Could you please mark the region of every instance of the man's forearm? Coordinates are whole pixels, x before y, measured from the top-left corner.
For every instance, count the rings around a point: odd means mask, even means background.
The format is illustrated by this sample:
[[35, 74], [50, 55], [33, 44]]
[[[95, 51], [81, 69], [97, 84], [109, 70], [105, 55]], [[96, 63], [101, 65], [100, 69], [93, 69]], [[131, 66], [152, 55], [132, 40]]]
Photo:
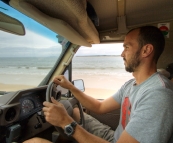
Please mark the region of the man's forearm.
[[92, 111], [98, 114], [102, 114], [107, 113], [116, 109], [119, 109], [120, 108], [120, 104], [111, 96], [108, 98], [104, 100], [100, 101], [90, 96], [89, 96], [82, 92], [78, 89], [76, 87], [72, 86], [73, 87], [68, 89], [72, 92], [72, 93], [79, 101], [82, 105], [91, 111]]
[[75, 87], [71, 87], [73, 88], [70, 88], [71, 93], [77, 98], [75, 99], [78, 99], [81, 104], [88, 109], [94, 112], [99, 114], [101, 113], [99, 109], [99, 108], [101, 104], [102, 103], [98, 100], [90, 96], [89, 96], [82, 92], [78, 89]]
[[54, 79], [54, 84], [55, 82], [58, 86], [59, 85], [64, 88], [69, 89], [72, 93], [79, 101], [83, 106], [92, 111], [96, 113], [101, 114], [109, 112], [116, 109], [120, 108], [120, 104], [111, 97], [103, 101], [100, 101], [96, 99], [91, 97], [92, 96], [89, 96], [82, 92], [78, 89], [62, 75], [60, 75], [55, 78]]

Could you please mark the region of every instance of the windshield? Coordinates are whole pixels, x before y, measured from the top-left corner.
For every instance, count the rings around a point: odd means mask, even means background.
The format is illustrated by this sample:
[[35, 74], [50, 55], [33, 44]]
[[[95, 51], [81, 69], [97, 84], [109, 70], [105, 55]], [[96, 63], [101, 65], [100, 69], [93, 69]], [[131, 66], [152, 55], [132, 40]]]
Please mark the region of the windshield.
[[26, 34], [24, 36], [20, 36], [1, 31], [0, 32], [0, 91], [14, 91], [23, 89], [32, 88], [38, 86], [39, 84], [49, 72], [59, 58], [62, 52], [62, 45], [58, 43], [57, 34], [43, 26], [38, 23], [30, 18], [22, 14], [0, 1], [0, 12], [2, 12], [21, 21], [24, 25]]

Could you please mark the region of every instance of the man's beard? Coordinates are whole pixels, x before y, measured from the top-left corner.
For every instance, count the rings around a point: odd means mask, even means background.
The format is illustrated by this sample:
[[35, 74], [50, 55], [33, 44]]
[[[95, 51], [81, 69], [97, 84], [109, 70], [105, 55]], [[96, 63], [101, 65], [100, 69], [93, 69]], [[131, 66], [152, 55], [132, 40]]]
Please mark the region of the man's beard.
[[141, 62], [139, 57], [140, 53], [140, 48], [135, 54], [135, 55], [131, 57], [131, 58], [127, 63], [126, 59], [124, 58], [123, 57], [124, 61], [126, 61], [127, 65], [125, 68], [126, 71], [131, 73], [135, 71], [135, 69], [139, 66]]

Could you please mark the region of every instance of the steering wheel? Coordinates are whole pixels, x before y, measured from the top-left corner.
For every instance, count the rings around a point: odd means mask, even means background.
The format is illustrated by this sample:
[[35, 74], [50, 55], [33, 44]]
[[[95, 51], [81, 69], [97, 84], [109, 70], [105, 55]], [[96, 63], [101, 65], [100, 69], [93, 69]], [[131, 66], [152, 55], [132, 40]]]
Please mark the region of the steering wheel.
[[[57, 100], [64, 105], [65, 108], [69, 115], [72, 117], [73, 113], [73, 109], [75, 106], [76, 105], [78, 106], [80, 114], [80, 119], [79, 126], [80, 124], [83, 128], [85, 124], [84, 120], [84, 116], [82, 107], [78, 100], [74, 97], [73, 98], [69, 98], [61, 99], [61, 91], [57, 89], [57, 85], [53, 82], [50, 82], [48, 85], [46, 92], [46, 101], [51, 102], [51, 97], [52, 97], [56, 98], [54, 99]], [[63, 129], [59, 127], [55, 126], [56, 130], [64, 137], [70, 140], [74, 140], [73, 141], [75, 140], [71, 137], [69, 137], [65, 134]]]

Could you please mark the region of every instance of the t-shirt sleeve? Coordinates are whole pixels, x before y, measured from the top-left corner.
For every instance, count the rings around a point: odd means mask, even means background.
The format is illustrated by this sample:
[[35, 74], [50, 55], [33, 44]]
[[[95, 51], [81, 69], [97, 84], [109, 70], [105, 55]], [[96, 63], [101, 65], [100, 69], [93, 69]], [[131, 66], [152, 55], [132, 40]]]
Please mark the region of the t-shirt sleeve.
[[113, 96], [114, 100], [115, 99], [120, 105], [122, 100], [124, 87], [123, 85], [118, 91], [119, 92], [116, 92]]
[[128, 87], [132, 87], [129, 85], [133, 84], [134, 80], [135, 79], [132, 79], [128, 81], [117, 91], [119, 92], [116, 92], [113, 96], [114, 99], [120, 104], [121, 104], [123, 97], [123, 96], [125, 93], [125, 88], [127, 90]]
[[161, 90], [157, 89], [159, 90], [148, 91], [141, 97], [144, 97], [140, 99], [135, 106], [135, 108], [133, 114], [131, 114], [129, 123], [127, 125], [125, 129], [128, 133], [138, 141], [141, 143], [167, 143], [173, 131], [173, 92], [167, 89], [163, 90], [164, 89]]

